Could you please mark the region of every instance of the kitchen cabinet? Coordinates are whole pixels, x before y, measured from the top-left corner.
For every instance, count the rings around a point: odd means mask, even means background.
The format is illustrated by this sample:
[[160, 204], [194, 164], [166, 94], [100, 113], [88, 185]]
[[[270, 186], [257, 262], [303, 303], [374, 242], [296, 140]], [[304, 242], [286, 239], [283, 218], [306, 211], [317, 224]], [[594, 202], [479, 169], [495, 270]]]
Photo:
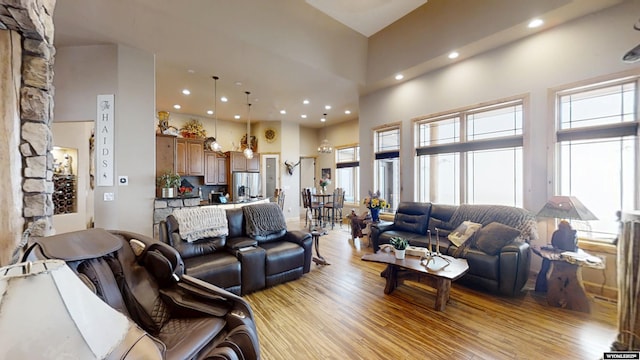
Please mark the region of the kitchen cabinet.
[[172, 136], [164, 135], [156, 135], [156, 176], [159, 176], [164, 173], [168, 171], [176, 171], [176, 137]]
[[204, 156], [204, 140], [198, 139], [194, 139], [176, 138], [176, 172], [182, 176], [201, 176], [205, 175]]
[[231, 151], [226, 153], [229, 158], [229, 172], [260, 172], [260, 157], [258, 153], [254, 153], [253, 158], [247, 160], [242, 152]]
[[228, 162], [227, 157], [223, 154], [208, 151], [204, 153], [205, 161], [205, 172], [204, 181], [205, 185], [227, 185], [227, 166]]

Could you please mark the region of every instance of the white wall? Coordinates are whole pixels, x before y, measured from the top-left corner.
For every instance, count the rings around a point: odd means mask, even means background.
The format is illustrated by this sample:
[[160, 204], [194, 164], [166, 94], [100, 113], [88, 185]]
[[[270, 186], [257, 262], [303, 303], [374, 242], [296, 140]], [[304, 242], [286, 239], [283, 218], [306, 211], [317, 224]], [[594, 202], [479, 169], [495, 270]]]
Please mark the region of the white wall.
[[[95, 226], [110, 229], [126, 230], [152, 236], [152, 219], [155, 190], [155, 69], [154, 55], [124, 46], [106, 46], [59, 47], [56, 55], [54, 85], [56, 87], [54, 115], [55, 121], [77, 121], [96, 120], [96, 97], [100, 94], [115, 94], [115, 110], [114, 187], [95, 187]], [[117, 179], [119, 175], [129, 176], [129, 186], [117, 186]], [[115, 200], [107, 203], [103, 199], [106, 192], [114, 194]]]
[[[632, 69], [640, 71], [640, 64], [628, 64], [621, 61], [621, 56], [638, 42], [638, 33], [632, 29], [640, 9], [640, 2], [627, 2], [621, 5], [530, 37], [513, 44], [405, 82], [399, 85], [379, 91], [361, 98], [360, 118], [361, 172], [372, 173], [373, 165], [372, 128], [383, 124], [400, 121], [402, 142], [401, 157], [402, 189], [401, 199], [405, 201], [413, 200], [414, 159], [412, 118], [418, 117], [522, 94], [530, 96], [530, 107], [525, 128], [524, 207], [536, 210], [543, 206], [551, 190], [548, 183], [552, 176], [547, 173], [547, 153], [549, 134], [553, 130], [552, 105], [548, 98], [550, 89], [562, 85]], [[373, 177], [362, 176], [361, 193], [372, 187]]]
[[[285, 202], [283, 210], [287, 219], [299, 219], [299, 209], [301, 205], [300, 172], [300, 167], [297, 167], [292, 176], [288, 174], [285, 167], [281, 164], [280, 168], [281, 176], [281, 185], [286, 194], [285, 198]], [[301, 132], [301, 128], [298, 123], [286, 122], [281, 122], [281, 137], [278, 139], [281, 147], [281, 155], [280, 159], [282, 163], [286, 160], [297, 162], [301, 155], [300, 150], [302, 143], [309, 142], [309, 139], [304, 137]]]
[[[239, 150], [240, 146], [240, 141], [246, 132], [246, 122], [238, 121], [230, 121], [218, 119], [217, 128], [218, 139], [217, 140], [222, 147], [222, 151], [232, 151], [235, 145]], [[202, 124], [206, 132], [207, 137], [215, 137], [216, 129], [214, 118], [177, 113], [170, 113], [169, 125], [175, 127], [179, 130], [184, 124], [193, 119], [199, 120]], [[252, 128], [252, 134], [256, 134]], [[156, 126], [157, 124], [157, 113], [156, 115]], [[259, 141], [259, 146], [261, 145]]]
[[[627, 64], [620, 58], [640, 41], [639, 33], [632, 28], [640, 13], [640, 1], [627, 1], [620, 5], [549, 30], [487, 53], [483, 54], [362, 97], [360, 101], [360, 136], [361, 155], [360, 168], [361, 174], [373, 174], [373, 157], [372, 128], [388, 123], [401, 121], [401, 201], [414, 201], [414, 147], [412, 122], [413, 118], [496, 100], [522, 94], [528, 96], [530, 103], [524, 131], [524, 208], [537, 212], [553, 192], [552, 156], [554, 127], [552, 89], [564, 85], [629, 71], [640, 73], [640, 63]], [[373, 177], [361, 175], [361, 196], [373, 186]], [[540, 245], [547, 243], [553, 229], [546, 229], [542, 223]], [[531, 270], [538, 269], [540, 260], [534, 256]], [[595, 171], [593, 176], [606, 176]]]
[[80, 121], [95, 120], [96, 114], [96, 94], [114, 94], [117, 89], [117, 45], [103, 45], [100, 46], [57, 47], [56, 51], [54, 67], [55, 104], [54, 109], [54, 121]]

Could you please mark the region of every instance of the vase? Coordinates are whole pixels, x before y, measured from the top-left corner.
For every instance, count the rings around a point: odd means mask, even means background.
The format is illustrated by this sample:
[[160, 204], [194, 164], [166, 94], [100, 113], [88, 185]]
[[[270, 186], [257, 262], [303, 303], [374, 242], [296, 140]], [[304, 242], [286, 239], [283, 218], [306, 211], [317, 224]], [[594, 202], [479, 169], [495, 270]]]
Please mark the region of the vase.
[[401, 259], [405, 259], [405, 255], [406, 249], [401, 250], [395, 249], [394, 250], [396, 259], [403, 260]]
[[370, 209], [372, 221], [375, 222], [379, 222], [379, 215], [380, 209], [376, 208], [372, 208]]
[[171, 198], [175, 197], [175, 188], [162, 188], [162, 197], [165, 198]]
[[321, 194], [326, 194], [326, 186], [322, 186], [321, 189]]

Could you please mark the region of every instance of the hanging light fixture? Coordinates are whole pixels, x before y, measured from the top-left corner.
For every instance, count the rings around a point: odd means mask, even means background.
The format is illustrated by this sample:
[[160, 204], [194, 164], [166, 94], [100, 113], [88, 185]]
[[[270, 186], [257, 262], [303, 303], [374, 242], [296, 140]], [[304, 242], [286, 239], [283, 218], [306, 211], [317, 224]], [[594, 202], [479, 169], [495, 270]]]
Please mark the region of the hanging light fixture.
[[248, 111], [247, 122], [246, 146], [246, 147], [243, 152], [246, 159], [253, 159], [253, 152], [251, 148], [250, 131], [250, 121], [251, 105], [249, 102], [249, 98], [250, 92], [246, 91]]
[[217, 109], [217, 80], [220, 78], [217, 76], [213, 76], [214, 82], [214, 127], [215, 129], [214, 140], [210, 145], [211, 150], [216, 151], [218, 152], [222, 150], [222, 146], [218, 143], [217, 138], [218, 138], [217, 131], [217, 120], [218, 116]]
[[[333, 149], [329, 143], [329, 142], [326, 137], [325, 138], [321, 143], [317, 150], [318, 150], [318, 153], [323, 154], [327, 154], [332, 153]], [[325, 124], [327, 115], [325, 112], [323, 119], [322, 120]]]

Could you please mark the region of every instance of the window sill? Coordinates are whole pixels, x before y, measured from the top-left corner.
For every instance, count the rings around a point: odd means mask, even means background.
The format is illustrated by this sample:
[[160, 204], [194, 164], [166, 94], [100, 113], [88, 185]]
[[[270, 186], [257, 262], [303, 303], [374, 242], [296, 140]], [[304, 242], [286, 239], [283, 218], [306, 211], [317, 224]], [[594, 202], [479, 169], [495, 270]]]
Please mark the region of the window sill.
[[601, 253], [615, 255], [617, 255], [617, 246], [611, 242], [607, 242], [599, 241], [588, 239], [580, 239], [579, 237], [578, 243], [578, 247], [588, 252]]

